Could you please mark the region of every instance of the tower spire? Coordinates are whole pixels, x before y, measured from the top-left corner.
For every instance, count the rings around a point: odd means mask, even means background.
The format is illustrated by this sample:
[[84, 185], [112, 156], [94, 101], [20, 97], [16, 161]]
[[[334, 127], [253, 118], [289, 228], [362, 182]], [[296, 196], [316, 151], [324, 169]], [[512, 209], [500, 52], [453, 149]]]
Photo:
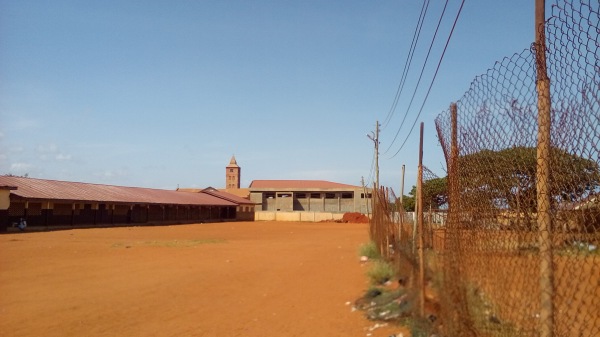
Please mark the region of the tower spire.
[[241, 173], [241, 167], [238, 165], [234, 155], [232, 155], [229, 165], [226, 166], [226, 185], [225, 185], [227, 189], [240, 189]]

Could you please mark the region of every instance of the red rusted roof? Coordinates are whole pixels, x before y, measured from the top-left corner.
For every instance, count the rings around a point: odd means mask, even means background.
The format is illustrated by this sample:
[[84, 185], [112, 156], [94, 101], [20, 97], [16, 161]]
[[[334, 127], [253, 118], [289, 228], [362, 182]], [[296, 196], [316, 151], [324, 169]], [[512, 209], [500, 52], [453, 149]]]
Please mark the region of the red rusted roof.
[[220, 191], [235, 195], [242, 198], [249, 199], [250, 192], [248, 188], [226, 188], [222, 189], [217, 189]]
[[199, 193], [203, 190], [200, 188], [177, 188], [176, 191], [182, 192]]
[[16, 186], [17, 190], [12, 190], [10, 194], [29, 199], [54, 200], [85, 201], [131, 203], [165, 204], [219, 206], [236, 206], [236, 203], [204, 193], [179, 192], [174, 190], [168, 190], [134, 187], [128, 187], [75, 182], [59, 181], [20, 177], [0, 176], [0, 185], [11, 186]]
[[243, 198], [233, 194], [222, 191], [217, 190], [211, 187], [210, 187], [201, 191], [202, 193], [206, 193], [214, 196], [220, 198], [233, 202], [237, 204], [254, 204], [253, 202], [248, 199]]
[[209, 187], [204, 189], [190, 188], [179, 188], [176, 190], [180, 192], [199, 193], [205, 193], [216, 197], [234, 202], [237, 204], [255, 204], [247, 198], [242, 197], [222, 190], [218, 190], [212, 187]]
[[342, 189], [357, 188], [357, 186], [350, 185], [326, 181], [320, 180], [255, 180], [251, 182], [249, 188], [283, 188], [287, 189], [294, 188], [301, 188], [305, 189], [309, 188], [326, 189]]

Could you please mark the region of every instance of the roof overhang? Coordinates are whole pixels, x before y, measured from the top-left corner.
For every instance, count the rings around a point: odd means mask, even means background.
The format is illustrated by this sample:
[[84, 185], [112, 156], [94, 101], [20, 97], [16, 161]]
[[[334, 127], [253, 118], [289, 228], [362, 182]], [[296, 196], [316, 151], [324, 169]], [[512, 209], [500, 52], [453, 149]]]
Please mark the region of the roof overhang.
[[[349, 192], [362, 191], [363, 189], [359, 187], [349, 187], [345, 188], [341, 187], [325, 188], [296, 188], [290, 187], [288, 188], [249, 188], [250, 192], [309, 192]], [[370, 189], [366, 188], [365, 189], [370, 193]]]

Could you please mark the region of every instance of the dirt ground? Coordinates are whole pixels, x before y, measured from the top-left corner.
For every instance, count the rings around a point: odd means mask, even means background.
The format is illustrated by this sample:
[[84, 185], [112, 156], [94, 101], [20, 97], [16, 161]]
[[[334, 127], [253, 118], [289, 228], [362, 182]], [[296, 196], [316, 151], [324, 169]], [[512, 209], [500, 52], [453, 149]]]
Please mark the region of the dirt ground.
[[359, 263], [358, 246], [368, 240], [368, 224], [334, 223], [241, 222], [151, 227], [127, 227], [65, 230], [50, 232], [0, 234], [0, 336], [329, 336], [388, 336], [402, 332], [408, 337], [406, 329], [390, 325], [370, 331], [376, 322], [368, 321], [360, 311], [352, 311], [352, 302], [363, 294], [368, 285], [365, 266]]

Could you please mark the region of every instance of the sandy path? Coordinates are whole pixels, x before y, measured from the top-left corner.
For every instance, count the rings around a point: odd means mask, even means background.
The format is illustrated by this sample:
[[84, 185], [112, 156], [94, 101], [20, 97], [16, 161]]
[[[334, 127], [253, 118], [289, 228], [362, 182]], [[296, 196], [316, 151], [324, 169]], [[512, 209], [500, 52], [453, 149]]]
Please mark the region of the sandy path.
[[[368, 336], [366, 328], [375, 325], [358, 312], [352, 312], [346, 302], [355, 300], [367, 287], [364, 267], [358, 262], [357, 247], [368, 240], [367, 224], [245, 222], [151, 227], [135, 227], [70, 230], [38, 233], [6, 234], [0, 236], [0, 335], [7, 336]], [[390, 326], [370, 332], [372, 337], [387, 336], [403, 330]]]

